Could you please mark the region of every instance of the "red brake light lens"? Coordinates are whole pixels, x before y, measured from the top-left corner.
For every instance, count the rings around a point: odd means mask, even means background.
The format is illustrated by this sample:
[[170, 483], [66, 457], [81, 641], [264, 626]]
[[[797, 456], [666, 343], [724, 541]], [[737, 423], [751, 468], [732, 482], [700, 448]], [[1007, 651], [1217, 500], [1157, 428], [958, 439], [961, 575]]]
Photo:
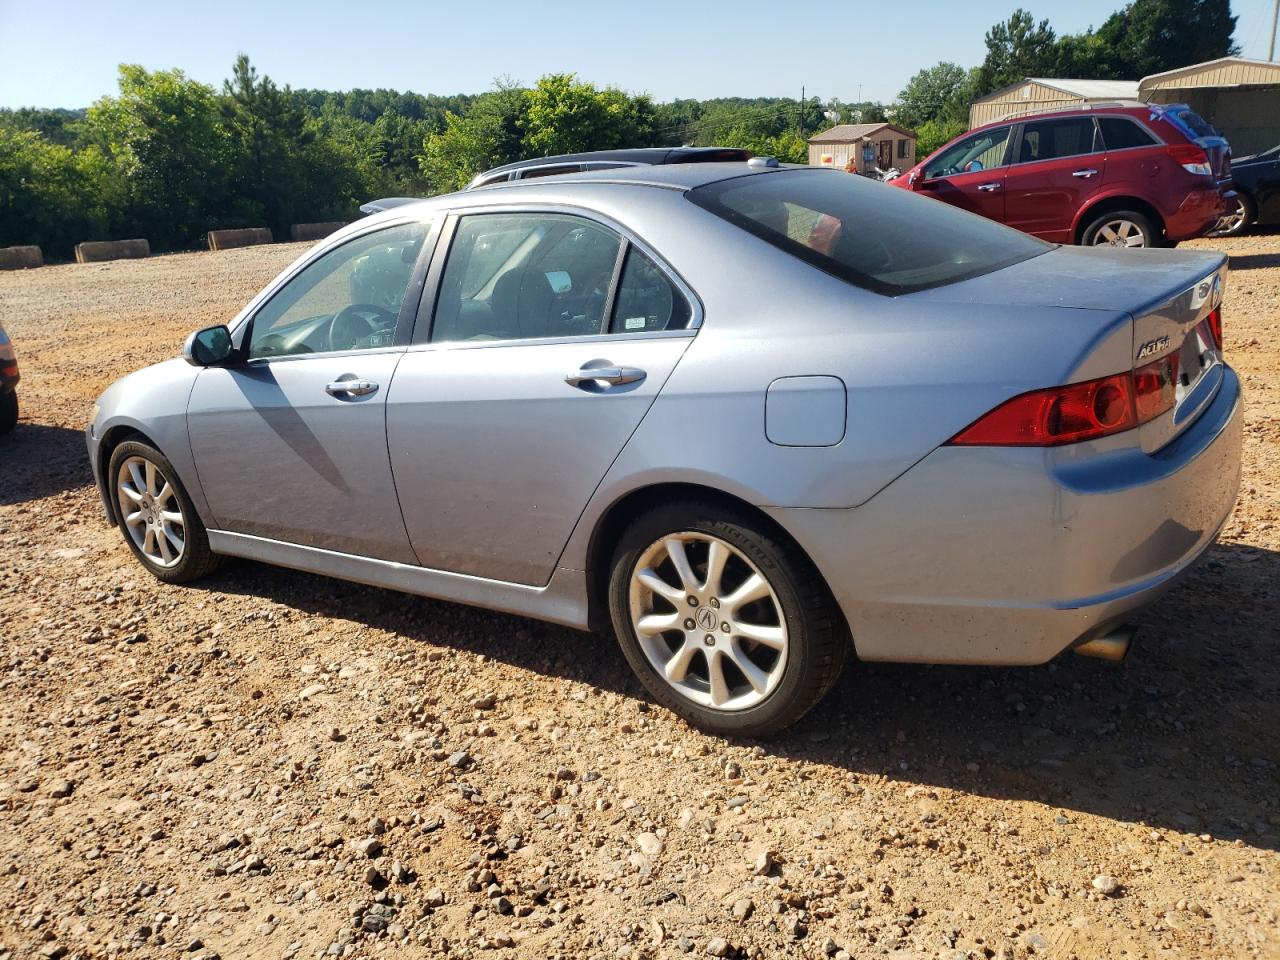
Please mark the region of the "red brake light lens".
[[1213, 309], [1209, 314], [1206, 319], [1208, 326], [1216, 347], [1221, 350], [1223, 346], [1223, 331], [1221, 311], [1220, 306]]
[[1200, 147], [1194, 144], [1188, 143], [1184, 144], [1172, 144], [1168, 146], [1168, 154], [1187, 171], [1194, 174], [1207, 176], [1212, 175], [1212, 170], [1207, 153]]
[[1029, 392], [1010, 399], [963, 430], [949, 441], [947, 445], [1003, 446], [1056, 446], [1096, 439], [1135, 428], [1163, 414], [1175, 405], [1180, 356], [1175, 352], [1130, 372], [1080, 383]]

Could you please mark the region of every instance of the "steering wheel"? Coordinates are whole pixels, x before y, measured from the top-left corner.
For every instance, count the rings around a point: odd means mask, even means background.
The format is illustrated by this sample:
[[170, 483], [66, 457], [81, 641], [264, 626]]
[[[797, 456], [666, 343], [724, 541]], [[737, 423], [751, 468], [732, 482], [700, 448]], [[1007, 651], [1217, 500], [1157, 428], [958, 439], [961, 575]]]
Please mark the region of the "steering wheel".
[[397, 316], [379, 305], [364, 303], [356, 303], [343, 308], [332, 317], [328, 330], [328, 341], [330, 350], [343, 350], [355, 348], [361, 339], [395, 324]]

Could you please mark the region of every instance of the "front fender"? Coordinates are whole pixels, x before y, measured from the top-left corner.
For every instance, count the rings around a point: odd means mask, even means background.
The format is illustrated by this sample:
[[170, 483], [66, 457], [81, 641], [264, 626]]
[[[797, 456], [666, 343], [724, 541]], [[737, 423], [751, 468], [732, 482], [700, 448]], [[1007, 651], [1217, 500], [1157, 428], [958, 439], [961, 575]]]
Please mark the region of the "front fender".
[[202, 371], [178, 358], [142, 369], [113, 383], [98, 400], [98, 413], [89, 428], [87, 440], [92, 468], [110, 515], [114, 517], [114, 508], [109, 494], [110, 480], [105, 474], [110, 451], [124, 437], [132, 433], [140, 433], [171, 462], [202, 521], [208, 525], [211, 516], [194, 462], [187, 427], [187, 408], [194, 382]]

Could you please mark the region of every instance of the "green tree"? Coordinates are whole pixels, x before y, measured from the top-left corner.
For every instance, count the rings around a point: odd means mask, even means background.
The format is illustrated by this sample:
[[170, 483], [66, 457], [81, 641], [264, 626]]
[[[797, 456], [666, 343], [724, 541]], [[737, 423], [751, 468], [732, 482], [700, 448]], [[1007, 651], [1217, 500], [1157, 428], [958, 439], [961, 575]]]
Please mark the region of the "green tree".
[[1028, 10], [1018, 8], [1007, 21], [995, 24], [985, 35], [987, 54], [977, 73], [975, 96], [983, 96], [1000, 88], [1032, 76], [1045, 76], [1052, 73], [1057, 63], [1056, 35], [1046, 19], [1037, 24]]
[[110, 171], [100, 151], [93, 147], [77, 152], [62, 144], [53, 143], [38, 132], [0, 128], [0, 245], [37, 244], [50, 258], [69, 257], [76, 241], [105, 237], [110, 226]]
[[476, 99], [466, 115], [446, 111], [444, 130], [425, 136], [418, 164], [430, 190], [444, 192], [460, 189], [477, 173], [492, 167], [524, 158], [525, 150], [522, 139], [523, 124], [528, 108], [527, 92], [504, 76], [495, 81], [495, 90]]
[[525, 151], [532, 156], [546, 156], [646, 144], [652, 130], [653, 109], [649, 97], [633, 98], [615, 89], [600, 90], [591, 83], [579, 80], [575, 74], [551, 74], [542, 77], [528, 93], [528, 105], [523, 121]]
[[84, 125], [84, 138], [99, 150], [119, 179], [116, 197], [120, 210], [119, 218], [131, 234], [145, 236], [159, 249], [194, 243], [214, 222], [225, 200], [231, 156], [229, 140], [220, 120], [216, 95], [210, 87], [187, 78], [180, 70], [150, 72], [139, 66], [125, 64], [119, 68], [119, 96], [102, 98], [90, 108]]
[[1231, 41], [1237, 18], [1231, 15], [1229, 0], [1135, 0], [1107, 19], [1097, 31], [1097, 39], [1106, 56], [1104, 68], [1109, 74], [1133, 79], [1220, 57], [1238, 54], [1239, 48]]
[[956, 118], [967, 111], [967, 95], [970, 83], [968, 72], [954, 63], [943, 61], [932, 67], [919, 70], [900, 93], [894, 120], [908, 127], [919, 127], [928, 122]]

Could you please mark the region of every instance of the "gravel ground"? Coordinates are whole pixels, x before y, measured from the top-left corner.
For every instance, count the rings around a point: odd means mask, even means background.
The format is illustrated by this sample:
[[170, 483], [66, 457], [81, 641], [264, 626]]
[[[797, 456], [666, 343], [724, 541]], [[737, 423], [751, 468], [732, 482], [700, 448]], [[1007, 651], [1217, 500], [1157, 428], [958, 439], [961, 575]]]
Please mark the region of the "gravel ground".
[[703, 736], [647, 702], [611, 641], [534, 622], [238, 561], [194, 587], [164, 587], [144, 573], [102, 518], [80, 435], [94, 397], [119, 374], [176, 353], [187, 331], [227, 318], [304, 247], [287, 245], [0, 274], [0, 312], [21, 358], [23, 420], [0, 454], [0, 957], [292, 957], [389, 955], [470, 957], [885, 956], [909, 958], [1280, 958], [1280, 661], [1280, 235], [1188, 244], [1229, 249], [1234, 265], [1225, 311], [1228, 356], [1247, 384], [1246, 470], [1238, 509], [1204, 564], [1142, 619], [1139, 641], [1124, 666], [1068, 656], [1044, 668], [1010, 670], [854, 664], [822, 706], [785, 737], [758, 744]]

